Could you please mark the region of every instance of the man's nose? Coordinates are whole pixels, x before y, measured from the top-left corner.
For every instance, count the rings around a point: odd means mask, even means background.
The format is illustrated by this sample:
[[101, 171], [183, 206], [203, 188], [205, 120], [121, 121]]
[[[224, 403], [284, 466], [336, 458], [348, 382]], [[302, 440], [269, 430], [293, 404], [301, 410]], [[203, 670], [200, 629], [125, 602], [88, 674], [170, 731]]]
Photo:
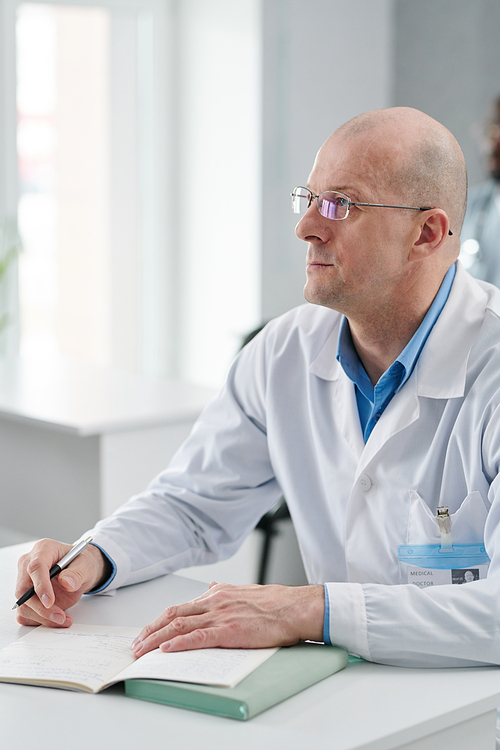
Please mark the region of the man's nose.
[[297, 237], [302, 240], [308, 242], [312, 239], [317, 238], [321, 241], [325, 242], [331, 231], [331, 227], [329, 225], [333, 223], [332, 220], [327, 219], [320, 214], [317, 207], [317, 198], [314, 198], [306, 211], [300, 219], [295, 228], [295, 232]]

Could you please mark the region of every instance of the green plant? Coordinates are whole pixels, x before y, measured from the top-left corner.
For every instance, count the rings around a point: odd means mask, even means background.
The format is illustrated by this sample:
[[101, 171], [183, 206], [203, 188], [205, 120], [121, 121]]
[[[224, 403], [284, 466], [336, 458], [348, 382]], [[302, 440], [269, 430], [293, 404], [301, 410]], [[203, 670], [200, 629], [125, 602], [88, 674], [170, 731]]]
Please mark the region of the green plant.
[[[8, 269], [17, 256], [22, 247], [17, 224], [16, 218], [6, 218], [0, 226], [0, 296], [2, 293], [2, 289]], [[9, 312], [4, 312], [0, 317], [0, 332], [6, 327], [9, 321]]]

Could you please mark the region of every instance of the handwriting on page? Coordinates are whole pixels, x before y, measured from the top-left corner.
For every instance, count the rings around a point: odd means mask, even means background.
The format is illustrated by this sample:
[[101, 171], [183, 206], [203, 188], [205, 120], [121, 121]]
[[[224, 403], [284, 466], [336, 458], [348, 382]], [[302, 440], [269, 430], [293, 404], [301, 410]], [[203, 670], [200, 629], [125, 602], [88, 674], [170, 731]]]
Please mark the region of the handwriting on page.
[[146, 654], [136, 661], [131, 648], [132, 641], [139, 632], [139, 628], [131, 628], [79, 625], [75, 623], [68, 629], [39, 627], [0, 651], [0, 680], [5, 681], [19, 681], [97, 691], [114, 682], [135, 678], [158, 679], [226, 686], [234, 686], [278, 649], [206, 649], [174, 653], [164, 653], [159, 650]]
[[170, 653], [164, 653], [158, 650], [148, 653], [124, 670], [120, 675], [121, 679], [134, 679], [139, 678], [158, 679], [224, 686], [232, 687], [273, 654], [278, 649], [203, 649], [199, 650]]
[[48, 682], [67, 681], [84, 684], [93, 690], [112, 680], [115, 674], [135, 660], [130, 645], [138, 630], [127, 628], [102, 629], [96, 633], [96, 626], [74, 626], [69, 629], [49, 629], [41, 627], [0, 652], [0, 672], [5, 676], [33, 681], [38, 680]]

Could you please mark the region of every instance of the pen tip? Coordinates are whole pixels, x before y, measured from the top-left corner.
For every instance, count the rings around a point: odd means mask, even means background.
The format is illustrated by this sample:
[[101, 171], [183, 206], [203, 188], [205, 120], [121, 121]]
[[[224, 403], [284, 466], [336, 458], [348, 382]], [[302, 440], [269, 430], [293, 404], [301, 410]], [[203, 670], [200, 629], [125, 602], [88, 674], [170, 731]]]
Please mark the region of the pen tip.
[[18, 604], [16, 603], [12, 608], [12, 610], [16, 610], [18, 608]]

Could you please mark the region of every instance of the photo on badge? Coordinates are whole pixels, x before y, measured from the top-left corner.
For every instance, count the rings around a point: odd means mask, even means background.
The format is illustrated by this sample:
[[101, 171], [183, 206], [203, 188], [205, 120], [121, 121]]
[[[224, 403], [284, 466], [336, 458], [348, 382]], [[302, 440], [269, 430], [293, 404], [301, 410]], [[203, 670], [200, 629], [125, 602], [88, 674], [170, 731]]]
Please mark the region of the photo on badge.
[[452, 584], [462, 584], [471, 582], [480, 579], [479, 569], [452, 569]]

